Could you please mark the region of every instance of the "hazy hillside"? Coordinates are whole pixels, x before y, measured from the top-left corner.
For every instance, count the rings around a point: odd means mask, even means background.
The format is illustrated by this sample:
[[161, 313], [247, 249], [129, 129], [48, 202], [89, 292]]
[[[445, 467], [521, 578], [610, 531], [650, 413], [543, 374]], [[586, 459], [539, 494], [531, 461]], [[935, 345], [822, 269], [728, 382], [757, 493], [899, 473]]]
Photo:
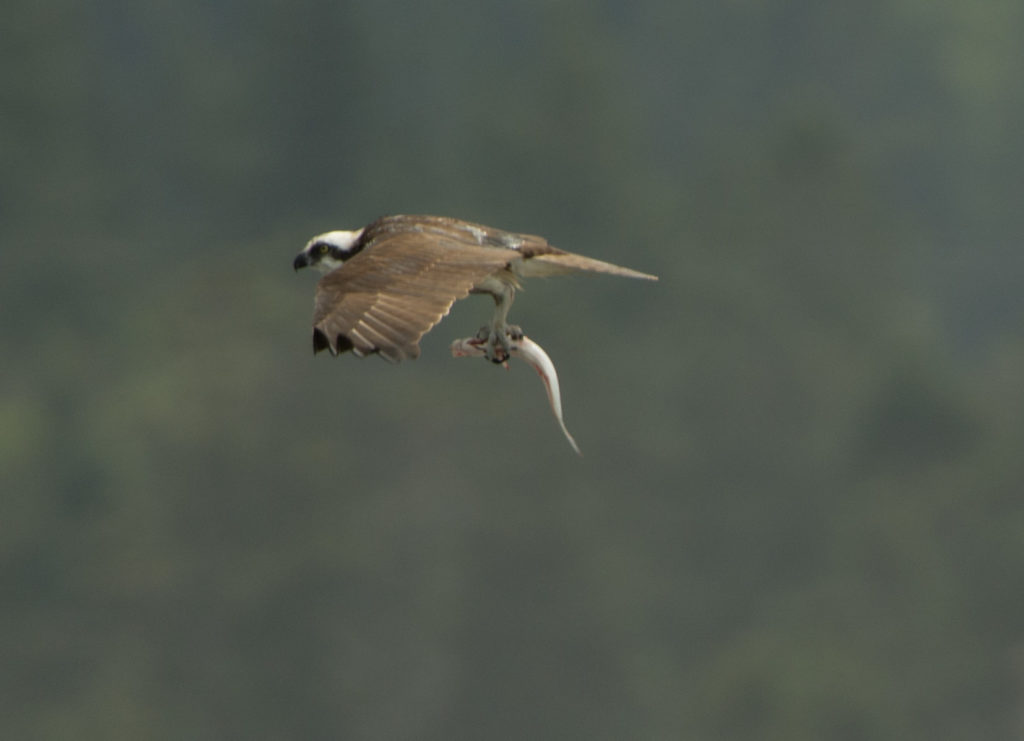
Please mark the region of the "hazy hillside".
[[[1007, 739], [1019, 737], [1024, 636], [1024, 338], [1023, 181], [1024, 5], [864, 1], [844, 10], [820, 3], [539, 2], [173, 3], [105, 5], [13, 2], [0, 26], [0, 503], [0, 737], [56, 739], [397, 738], [764, 739]], [[450, 358], [448, 342], [474, 332], [491, 310], [486, 299], [468, 298], [426, 340], [415, 364], [313, 356], [308, 341], [314, 276], [292, 273], [291, 259], [313, 233], [358, 226], [389, 212], [446, 214], [546, 236], [558, 246], [661, 275], [658, 285], [596, 276], [529, 284], [511, 317], [548, 350], [560, 371], [567, 422], [586, 456], [579, 460], [560, 436], [532, 371]]]

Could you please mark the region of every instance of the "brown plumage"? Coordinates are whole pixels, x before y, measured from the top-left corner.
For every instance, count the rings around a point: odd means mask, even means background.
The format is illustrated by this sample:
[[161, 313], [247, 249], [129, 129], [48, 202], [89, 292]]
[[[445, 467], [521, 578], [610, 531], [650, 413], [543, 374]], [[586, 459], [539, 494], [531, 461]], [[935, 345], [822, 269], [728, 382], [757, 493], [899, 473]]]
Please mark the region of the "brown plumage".
[[564, 251], [550, 245], [543, 237], [508, 232], [451, 218], [431, 216], [387, 216], [356, 232], [332, 232], [313, 239], [295, 260], [295, 268], [312, 265], [328, 272], [317, 284], [313, 325], [314, 352], [329, 348], [333, 355], [350, 349], [359, 356], [377, 353], [392, 361], [419, 357], [419, 340], [448, 313], [453, 303], [472, 292], [492, 294], [497, 306], [491, 330], [504, 337], [505, 318], [520, 279], [583, 272], [596, 272], [652, 280], [657, 277]]

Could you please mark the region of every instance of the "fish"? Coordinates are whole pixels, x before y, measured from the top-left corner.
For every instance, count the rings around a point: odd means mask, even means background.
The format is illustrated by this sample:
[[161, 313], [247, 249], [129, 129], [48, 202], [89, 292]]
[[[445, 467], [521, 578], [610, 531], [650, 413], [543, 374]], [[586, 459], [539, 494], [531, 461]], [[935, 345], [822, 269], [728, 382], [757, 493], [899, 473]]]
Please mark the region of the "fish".
[[[510, 356], [520, 358], [534, 368], [544, 385], [551, 410], [563, 433], [575, 452], [582, 457], [581, 450], [564, 422], [559, 382], [555, 365], [541, 346], [524, 335], [508, 338]], [[487, 357], [487, 339], [477, 336], [453, 340], [451, 344], [451, 351], [454, 357]]]

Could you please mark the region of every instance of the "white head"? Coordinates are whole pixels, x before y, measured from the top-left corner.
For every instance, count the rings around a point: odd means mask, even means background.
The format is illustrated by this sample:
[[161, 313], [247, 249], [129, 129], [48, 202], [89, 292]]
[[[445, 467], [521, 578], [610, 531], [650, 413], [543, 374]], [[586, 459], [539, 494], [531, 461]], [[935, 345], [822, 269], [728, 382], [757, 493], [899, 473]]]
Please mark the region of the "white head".
[[360, 249], [359, 241], [364, 229], [351, 231], [339, 230], [325, 233], [312, 238], [305, 247], [296, 257], [292, 264], [295, 270], [305, 267], [312, 267], [324, 273], [330, 272], [341, 266], [345, 260], [357, 253]]

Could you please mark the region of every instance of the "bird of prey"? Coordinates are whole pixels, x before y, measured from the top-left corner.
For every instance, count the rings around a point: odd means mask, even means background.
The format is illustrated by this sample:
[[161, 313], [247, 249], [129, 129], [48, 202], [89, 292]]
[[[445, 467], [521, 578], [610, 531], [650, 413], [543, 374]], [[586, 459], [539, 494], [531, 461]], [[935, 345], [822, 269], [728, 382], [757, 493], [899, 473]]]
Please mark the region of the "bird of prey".
[[515, 233], [452, 218], [422, 215], [387, 215], [360, 229], [333, 231], [312, 238], [292, 262], [295, 270], [310, 266], [326, 274], [317, 283], [313, 324], [313, 352], [326, 349], [335, 355], [350, 350], [359, 357], [376, 353], [393, 362], [419, 357], [419, 340], [448, 313], [453, 303], [471, 293], [491, 295], [496, 303], [491, 322], [480, 330], [487, 358], [502, 364], [510, 356], [510, 341], [523, 337], [519, 328], [506, 324], [509, 310], [521, 279], [590, 272], [657, 281], [655, 276], [561, 250], [539, 236]]

